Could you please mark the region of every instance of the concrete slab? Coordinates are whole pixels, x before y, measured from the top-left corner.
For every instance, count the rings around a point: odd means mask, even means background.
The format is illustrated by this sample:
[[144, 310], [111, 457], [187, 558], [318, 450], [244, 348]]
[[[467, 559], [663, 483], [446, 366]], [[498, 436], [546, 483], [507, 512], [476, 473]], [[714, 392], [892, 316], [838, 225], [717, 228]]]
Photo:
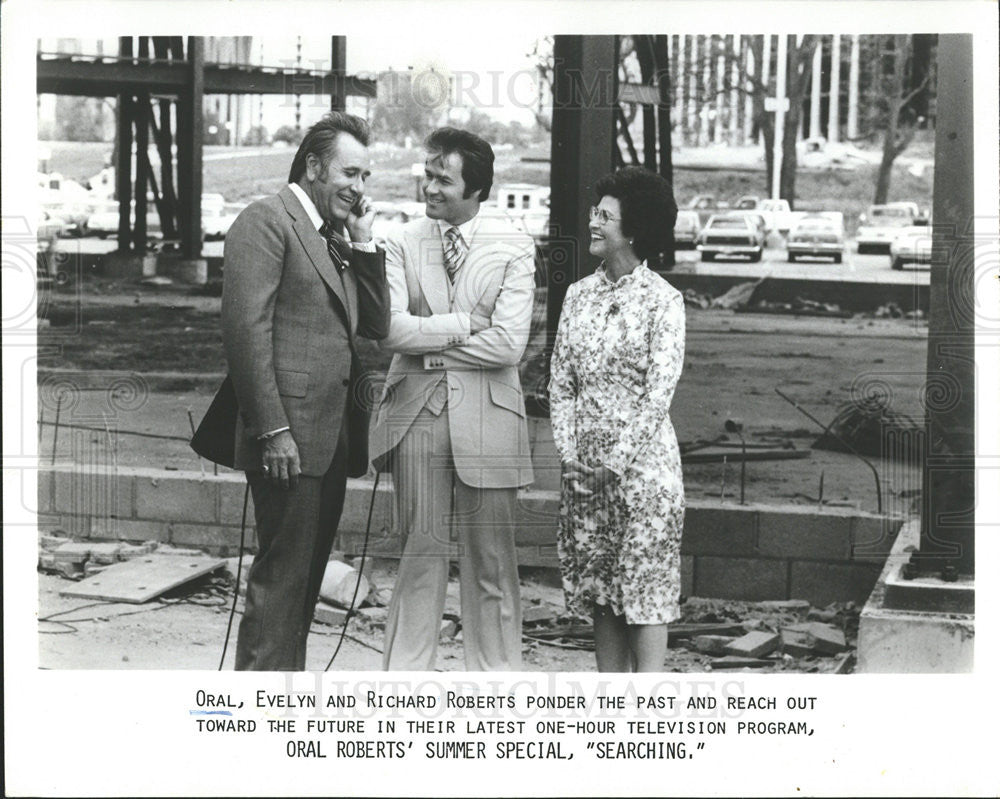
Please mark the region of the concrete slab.
[[905, 525], [899, 534], [892, 551], [860, 618], [857, 652], [856, 673], [964, 673], [973, 671], [974, 661], [975, 617], [972, 613], [953, 613], [929, 610], [911, 610], [888, 607], [886, 601], [886, 584], [908, 559], [911, 549], [919, 543], [920, 520], [915, 520]]

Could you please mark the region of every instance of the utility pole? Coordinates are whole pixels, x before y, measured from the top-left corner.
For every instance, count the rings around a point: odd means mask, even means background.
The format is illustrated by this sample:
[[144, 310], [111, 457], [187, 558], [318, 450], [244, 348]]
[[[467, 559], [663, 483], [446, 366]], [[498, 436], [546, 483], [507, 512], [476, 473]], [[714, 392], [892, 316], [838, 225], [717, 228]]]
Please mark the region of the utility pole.
[[822, 54], [822, 39], [818, 37], [818, 41], [813, 56], [811, 91], [809, 136], [814, 137], [821, 135], [821, 116], [820, 112], [821, 108], [822, 76], [821, 72]]
[[780, 199], [784, 128], [784, 117], [787, 103], [786, 92], [787, 51], [788, 43], [786, 34], [779, 34], [778, 39], [776, 74], [775, 116], [773, 168], [771, 198]]
[[[295, 93], [295, 127], [296, 131], [301, 131], [301, 94]], [[301, 59], [302, 43], [302, 36], [296, 36], [296, 70], [301, 69], [302, 57]]]
[[831, 74], [829, 96], [829, 106], [827, 138], [829, 142], [839, 142], [839, 94], [840, 72], [840, 34], [834, 34], [832, 39], [831, 52]]
[[697, 119], [696, 115], [698, 92], [698, 35], [691, 35], [691, 58], [689, 76], [688, 108], [687, 119], [687, 129], [689, 140], [696, 144], [698, 143]]
[[738, 34], [734, 34], [728, 52], [731, 58], [730, 80], [729, 123], [729, 143], [732, 147], [737, 144], [739, 125], [739, 92], [738, 88], [740, 71], [739, 48], [741, 38]]
[[745, 37], [741, 37], [743, 44], [743, 50], [746, 61], [746, 95], [744, 113], [744, 125], [743, 144], [750, 144], [753, 131], [753, 88], [751, 80], [754, 76], [755, 70], [754, 53], [749, 41]]
[[860, 36], [855, 33], [852, 37], [850, 60], [849, 85], [848, 103], [847, 136], [850, 141], [858, 137], [858, 105], [860, 58]]
[[[763, 37], [763, 49], [761, 69], [761, 79], [766, 93], [769, 87], [770, 75], [771, 49], [771, 35], [766, 33]], [[760, 143], [763, 143], [763, 134], [761, 131], [758, 135]]]
[[686, 71], [685, 52], [685, 39], [687, 38], [683, 35], [677, 35], [676, 64], [671, 76], [676, 88], [676, 99], [674, 106], [678, 111], [676, 118], [679, 123], [681, 128], [680, 134], [680, 142], [684, 144], [686, 132], [685, 128], [684, 105], [684, 86], [683, 77]]

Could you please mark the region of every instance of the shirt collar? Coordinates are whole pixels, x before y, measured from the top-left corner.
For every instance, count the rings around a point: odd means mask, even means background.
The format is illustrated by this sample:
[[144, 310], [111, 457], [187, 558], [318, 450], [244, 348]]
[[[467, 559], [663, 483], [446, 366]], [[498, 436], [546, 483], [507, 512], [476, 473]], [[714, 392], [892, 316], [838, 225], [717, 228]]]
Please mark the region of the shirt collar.
[[[473, 238], [478, 227], [479, 221], [478, 214], [469, 220], [457, 226], [466, 246], [471, 246]], [[439, 219], [437, 221], [442, 236], [443, 238], [448, 230], [455, 226], [443, 220]]]
[[299, 200], [317, 231], [322, 227], [324, 221], [320, 215], [313, 202], [299, 184], [291, 182], [288, 186], [296, 197]]
[[633, 271], [614, 282], [608, 277], [606, 267], [603, 261], [596, 271], [600, 276], [603, 285], [613, 288], [627, 285], [632, 282], [642, 279], [648, 270], [646, 261], [641, 261]]

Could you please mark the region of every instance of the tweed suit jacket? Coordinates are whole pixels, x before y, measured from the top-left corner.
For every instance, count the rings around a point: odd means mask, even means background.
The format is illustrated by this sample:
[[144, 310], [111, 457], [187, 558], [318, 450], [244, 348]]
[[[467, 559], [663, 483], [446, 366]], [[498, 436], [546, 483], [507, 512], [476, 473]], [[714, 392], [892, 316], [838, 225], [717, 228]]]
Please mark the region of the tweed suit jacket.
[[235, 469], [259, 470], [262, 456], [257, 436], [288, 425], [299, 451], [302, 474], [322, 476], [332, 463], [344, 414], [349, 414], [349, 476], [359, 476], [367, 471], [367, 412], [355, 386], [360, 373], [355, 336], [377, 339], [388, 334], [389, 296], [385, 278], [384, 251], [352, 251], [349, 268], [341, 276], [331, 261], [325, 242], [294, 193], [286, 185], [277, 195], [252, 203], [237, 217], [225, 239], [222, 308], [223, 343], [240, 411], [235, 430]]
[[[507, 488], [527, 485], [533, 478], [524, 402], [517, 367], [528, 343], [534, 293], [534, 241], [527, 235], [514, 229], [506, 219], [480, 216], [473, 240], [454, 287], [449, 282], [443, 260], [442, 236], [437, 221], [425, 218], [409, 222], [386, 239], [386, 268], [391, 298], [390, 333], [379, 345], [394, 352], [371, 435], [370, 452], [377, 464], [396, 447], [443, 377], [448, 389], [448, 409], [453, 461], [458, 477], [468, 485], [481, 488]], [[489, 328], [470, 336], [470, 318], [473, 313], [491, 320]]]

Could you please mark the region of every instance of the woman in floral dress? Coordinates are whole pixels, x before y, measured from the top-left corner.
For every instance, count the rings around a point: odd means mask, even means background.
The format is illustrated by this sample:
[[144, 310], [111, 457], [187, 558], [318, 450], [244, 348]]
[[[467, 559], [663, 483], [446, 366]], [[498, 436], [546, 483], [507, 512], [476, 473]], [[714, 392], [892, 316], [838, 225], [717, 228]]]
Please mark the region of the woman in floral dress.
[[677, 213], [669, 183], [654, 173], [633, 166], [603, 178], [596, 186], [599, 203], [590, 213], [591, 253], [604, 261], [596, 272], [570, 286], [564, 301], [551, 364], [550, 401], [553, 434], [563, 464], [562, 501], [558, 543], [567, 606], [572, 612], [593, 617], [598, 671], [662, 671], [667, 649], [667, 624], [679, 615], [681, 534], [685, 509], [679, 448], [668, 413], [683, 361], [685, 320], [682, 294], [646, 266], [645, 260], [664, 250]]

